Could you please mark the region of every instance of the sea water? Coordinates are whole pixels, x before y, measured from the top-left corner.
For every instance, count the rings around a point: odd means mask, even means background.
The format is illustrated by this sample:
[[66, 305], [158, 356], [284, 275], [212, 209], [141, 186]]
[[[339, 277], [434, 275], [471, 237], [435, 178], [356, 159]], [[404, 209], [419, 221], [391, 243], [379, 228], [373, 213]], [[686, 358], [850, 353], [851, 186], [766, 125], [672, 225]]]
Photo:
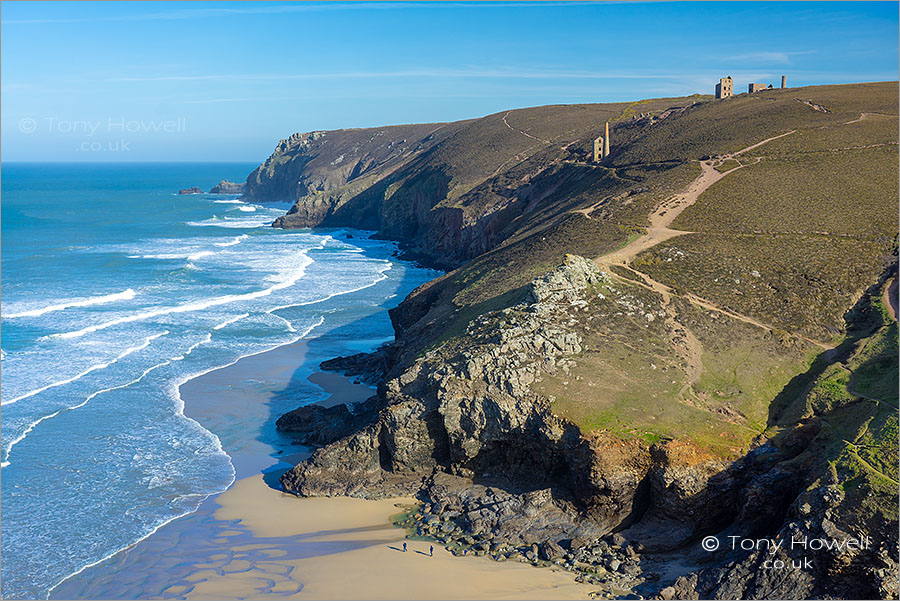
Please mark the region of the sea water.
[[[385, 309], [435, 273], [394, 259], [395, 246], [354, 230], [277, 230], [269, 225], [287, 206], [244, 203], [234, 195], [176, 195], [176, 189], [196, 185], [208, 187], [221, 179], [242, 180], [255, 165], [229, 164], [3, 164], [2, 171], [2, 365], [0, 453], [2, 464], [2, 597], [7, 598], [45, 598], [63, 579], [111, 556], [181, 516], [191, 513], [210, 495], [225, 490], [235, 479], [234, 463], [217, 435], [186, 415], [178, 386], [195, 376], [254, 354], [305, 338], [315, 340], [317, 329], [344, 327], [344, 350], [367, 350], [392, 336]], [[223, 434], [232, 439], [260, 435], [241, 426]], [[312, 397], [286, 404], [284, 410], [316, 399]], [[318, 363], [328, 349], [310, 357]]]

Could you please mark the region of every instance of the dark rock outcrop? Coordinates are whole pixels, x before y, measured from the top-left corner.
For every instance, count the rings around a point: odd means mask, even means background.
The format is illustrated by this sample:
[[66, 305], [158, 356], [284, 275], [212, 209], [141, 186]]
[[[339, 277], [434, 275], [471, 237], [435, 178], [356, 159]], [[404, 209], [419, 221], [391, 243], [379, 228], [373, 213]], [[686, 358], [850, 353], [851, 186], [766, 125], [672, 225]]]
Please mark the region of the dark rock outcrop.
[[244, 191], [245, 183], [237, 183], [226, 180], [222, 180], [210, 190], [210, 194], [240, 194]]
[[[852, 515], [852, 508], [845, 506], [845, 495], [840, 486], [823, 484], [799, 494], [790, 507], [784, 524], [767, 539], [781, 545], [719, 554], [720, 564], [678, 578], [673, 585], [675, 599], [803, 599], [807, 598], [896, 599], [898, 591], [897, 550], [897, 530], [886, 525], [877, 531], [863, 534], [843, 526], [844, 516]], [[718, 537], [727, 551], [731, 548], [731, 540], [721, 533]], [[741, 540], [757, 540], [743, 536]]]
[[203, 194], [204, 193], [202, 189], [196, 186], [193, 187], [179, 190], [177, 194], [182, 195]]
[[370, 402], [360, 403], [353, 406], [353, 412], [348, 406], [343, 404], [327, 407], [316, 405], [304, 406], [282, 415], [276, 422], [276, 427], [279, 431], [296, 434], [296, 443], [308, 446], [323, 446], [334, 442], [346, 436], [373, 419], [376, 399], [372, 398]]
[[338, 357], [321, 362], [320, 367], [325, 370], [339, 371], [349, 376], [361, 376], [364, 381], [377, 384], [384, 379], [394, 362], [395, 350], [394, 344], [387, 344], [370, 353], [360, 353], [355, 355]]

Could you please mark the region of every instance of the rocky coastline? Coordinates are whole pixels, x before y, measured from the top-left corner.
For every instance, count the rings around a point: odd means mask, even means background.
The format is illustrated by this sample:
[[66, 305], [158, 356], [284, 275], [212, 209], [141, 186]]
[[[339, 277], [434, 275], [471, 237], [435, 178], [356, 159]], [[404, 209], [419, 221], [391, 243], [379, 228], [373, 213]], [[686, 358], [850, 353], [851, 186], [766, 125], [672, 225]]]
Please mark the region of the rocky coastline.
[[[580, 336], [565, 327], [573, 314], [590, 302], [631, 302], [602, 271], [581, 257], [569, 256], [562, 266], [532, 283], [521, 304], [477, 318], [468, 328], [465, 345], [428, 352], [411, 367], [381, 383], [378, 396], [349, 409], [301, 408], [278, 421], [281, 430], [301, 432], [300, 443], [317, 447], [311, 457], [283, 475], [283, 490], [302, 496], [352, 496], [372, 499], [411, 494], [423, 502], [399, 524], [414, 535], [443, 543], [455, 552], [487, 555], [497, 560], [561, 566], [581, 581], [597, 585], [598, 596], [632, 594], [636, 598], [803, 598], [840, 590], [849, 597], [859, 592], [856, 570], [863, 570], [871, 587], [863, 598], [877, 598], [896, 585], [896, 535], [887, 528], [877, 534], [879, 543], [848, 558], [846, 553], [779, 551], [775, 559], [809, 566], [791, 572], [791, 580], [774, 570], [762, 570], [760, 564], [774, 557], [757, 551], [708, 552], [698, 544], [703, 536], [714, 534], [723, 545], [732, 537], [749, 540], [773, 529], [782, 540], [850, 537], [854, 533], [839, 523], [845, 496], [835, 482], [812, 482], [819, 425], [803, 423], [777, 442], [764, 442], [736, 461], [723, 461], [676, 440], [644, 445], [598, 436], [585, 438], [574, 425], [552, 414], [549, 401], [532, 393], [528, 385], [546, 373], [567, 369], [581, 348]], [[330, 366], [350, 370], [365, 357], [332, 361]]]
[[[321, 366], [378, 384], [377, 395], [347, 408], [298, 408], [280, 419], [277, 427], [314, 451], [280, 478], [283, 490], [299, 496], [414, 497], [420, 502], [396, 522], [410, 536], [444, 543], [452, 552], [568, 569], [600, 597], [680, 599], [723, 598], [897, 598], [898, 554], [896, 503], [896, 413], [889, 388], [876, 382], [896, 371], [896, 322], [879, 303], [896, 269], [896, 247], [853, 247], [866, 262], [829, 280], [819, 261], [812, 267], [786, 236], [765, 238], [783, 250], [778, 258], [741, 244], [763, 235], [754, 222], [724, 251], [718, 236], [667, 229], [681, 245], [639, 253], [631, 266], [582, 258], [609, 256], [641, 236], [649, 213], [664, 210], [697, 178], [697, 162], [788, 136], [795, 127], [819, 133], [823, 116], [776, 92], [766, 105], [751, 97], [725, 105], [671, 98], [612, 128], [617, 144], [604, 166], [586, 163], [595, 131], [572, 126], [566, 115], [600, 113], [602, 105], [510, 111], [471, 122], [298, 134], [282, 141], [271, 157], [247, 179], [246, 198], [296, 201], [275, 227], [362, 227], [399, 242], [409, 256], [450, 271], [416, 289], [390, 313], [396, 340], [372, 353], [334, 358]], [[806, 316], [791, 311], [797, 281], [809, 287], [805, 300], [822, 304]], [[702, 129], [745, 109], [735, 128]], [[855, 121], [828, 113], [837, 128]], [[861, 393], [853, 384], [857, 376], [869, 382]], [[768, 260], [783, 270], [763, 274]]]

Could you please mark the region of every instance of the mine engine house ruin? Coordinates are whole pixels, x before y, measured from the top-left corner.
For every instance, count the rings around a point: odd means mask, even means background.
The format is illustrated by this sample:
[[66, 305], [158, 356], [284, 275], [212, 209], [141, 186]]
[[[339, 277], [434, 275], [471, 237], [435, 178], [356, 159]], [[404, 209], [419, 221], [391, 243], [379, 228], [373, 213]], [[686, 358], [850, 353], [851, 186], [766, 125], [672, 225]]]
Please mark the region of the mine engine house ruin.
[[[733, 96], [733, 80], [731, 76], [719, 79], [721, 81], [715, 85], [715, 95], [716, 99], [723, 99]], [[754, 93], [768, 89], [774, 89], [773, 84], [753, 83], [748, 84], [748, 93]], [[781, 89], [786, 88], [786, 76], [781, 76]]]
[[715, 91], [715, 96], [718, 100], [733, 96], [733, 80], [730, 76], [720, 79], [720, 82], [716, 84]]
[[610, 155], [610, 147], [609, 124], [607, 121], [605, 127], [605, 136], [600, 136], [593, 140], [593, 162], [598, 162]]

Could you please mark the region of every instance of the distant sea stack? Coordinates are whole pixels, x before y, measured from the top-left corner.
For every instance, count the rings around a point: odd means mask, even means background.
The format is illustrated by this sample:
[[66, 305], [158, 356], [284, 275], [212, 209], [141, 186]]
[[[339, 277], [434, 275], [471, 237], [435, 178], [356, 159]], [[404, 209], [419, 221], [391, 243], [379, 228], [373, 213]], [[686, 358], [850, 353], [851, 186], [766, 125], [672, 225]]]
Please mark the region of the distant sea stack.
[[178, 193], [180, 195], [203, 194], [203, 190], [196, 186], [193, 187], [179, 190]]
[[243, 194], [245, 183], [237, 183], [226, 180], [222, 180], [210, 190], [210, 194]]

